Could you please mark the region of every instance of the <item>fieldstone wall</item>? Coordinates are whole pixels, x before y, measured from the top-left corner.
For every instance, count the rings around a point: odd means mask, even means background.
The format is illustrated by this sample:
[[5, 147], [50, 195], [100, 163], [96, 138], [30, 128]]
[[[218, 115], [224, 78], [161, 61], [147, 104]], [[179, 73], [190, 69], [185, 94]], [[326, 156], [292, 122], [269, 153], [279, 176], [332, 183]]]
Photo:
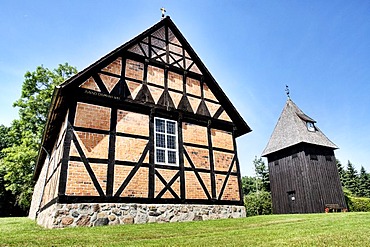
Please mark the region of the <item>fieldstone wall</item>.
[[81, 226], [98, 226], [107, 225], [130, 224], [152, 223], [196, 221], [227, 218], [237, 218], [246, 217], [245, 206], [219, 205], [170, 204], [140, 204], [118, 203], [109, 203], [91, 204], [87, 203], [73, 204], [57, 204], [51, 206], [39, 214], [37, 218], [37, 223], [48, 228], [59, 228]]

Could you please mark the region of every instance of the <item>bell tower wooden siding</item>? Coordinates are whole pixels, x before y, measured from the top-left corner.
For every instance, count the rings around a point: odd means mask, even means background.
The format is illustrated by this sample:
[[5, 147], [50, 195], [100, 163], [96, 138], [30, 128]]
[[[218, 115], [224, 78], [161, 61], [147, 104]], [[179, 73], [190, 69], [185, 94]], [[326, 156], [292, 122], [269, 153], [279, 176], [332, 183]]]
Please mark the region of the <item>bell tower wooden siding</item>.
[[[338, 173], [333, 149], [307, 144], [299, 144], [289, 149], [283, 150], [274, 154], [267, 156], [270, 175], [270, 185], [273, 198], [273, 213], [277, 214], [290, 213], [309, 213], [324, 212], [325, 204], [338, 204], [339, 207], [346, 208], [346, 205], [341, 187], [340, 179]], [[293, 202], [288, 193], [294, 194], [295, 199]]]
[[[58, 183], [54, 185], [54, 194], [41, 202], [41, 208], [45, 208], [57, 201], [61, 203], [96, 202], [172, 203], [188, 203], [242, 205], [241, 179], [235, 138], [250, 130], [196, 55], [170, 20], [166, 18], [154, 27], [116, 51], [61, 86], [65, 96], [64, 106], [68, 111], [61, 129], [63, 136], [62, 154], [58, 167], [54, 172], [57, 176]], [[154, 157], [154, 120], [157, 116], [177, 122], [178, 166], [170, 165], [156, 164]]]

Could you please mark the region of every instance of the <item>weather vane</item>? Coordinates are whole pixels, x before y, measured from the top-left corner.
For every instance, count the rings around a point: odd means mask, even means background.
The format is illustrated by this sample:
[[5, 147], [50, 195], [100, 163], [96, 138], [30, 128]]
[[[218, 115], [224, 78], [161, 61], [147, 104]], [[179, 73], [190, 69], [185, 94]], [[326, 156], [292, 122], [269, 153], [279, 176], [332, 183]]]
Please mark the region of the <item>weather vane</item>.
[[162, 14], [162, 19], [165, 17], [166, 9], [163, 7], [160, 9]]
[[286, 85], [285, 91], [287, 95], [288, 99], [290, 99], [290, 91], [288, 85]]

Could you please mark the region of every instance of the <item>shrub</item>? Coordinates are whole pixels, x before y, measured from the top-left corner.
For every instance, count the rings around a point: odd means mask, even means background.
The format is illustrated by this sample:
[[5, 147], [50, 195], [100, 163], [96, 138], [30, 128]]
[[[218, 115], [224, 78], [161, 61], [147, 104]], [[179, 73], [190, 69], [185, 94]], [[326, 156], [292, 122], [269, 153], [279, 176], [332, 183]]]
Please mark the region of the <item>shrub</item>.
[[370, 212], [370, 198], [360, 197], [348, 197], [349, 201], [347, 201], [348, 207], [350, 212]]
[[272, 212], [272, 201], [270, 192], [262, 191], [258, 191], [260, 192], [252, 192], [247, 195], [244, 197], [244, 201], [246, 209], [246, 215], [249, 216], [262, 215], [271, 214]]
[[354, 212], [370, 212], [370, 198], [364, 197], [358, 197], [354, 196], [352, 192], [346, 188], [343, 188], [343, 190], [347, 206], [349, 211]]

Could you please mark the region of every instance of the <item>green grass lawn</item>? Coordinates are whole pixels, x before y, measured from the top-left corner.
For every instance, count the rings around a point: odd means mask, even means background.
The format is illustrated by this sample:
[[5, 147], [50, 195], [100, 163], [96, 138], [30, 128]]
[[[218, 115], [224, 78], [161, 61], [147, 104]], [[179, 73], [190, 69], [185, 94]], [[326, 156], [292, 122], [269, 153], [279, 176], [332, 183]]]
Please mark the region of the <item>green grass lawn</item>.
[[28, 218], [0, 218], [0, 246], [276, 246], [370, 246], [370, 213], [333, 213], [329, 214], [279, 215], [258, 216], [240, 219], [217, 220], [200, 222], [131, 225], [109, 226], [88, 228], [44, 229]]

